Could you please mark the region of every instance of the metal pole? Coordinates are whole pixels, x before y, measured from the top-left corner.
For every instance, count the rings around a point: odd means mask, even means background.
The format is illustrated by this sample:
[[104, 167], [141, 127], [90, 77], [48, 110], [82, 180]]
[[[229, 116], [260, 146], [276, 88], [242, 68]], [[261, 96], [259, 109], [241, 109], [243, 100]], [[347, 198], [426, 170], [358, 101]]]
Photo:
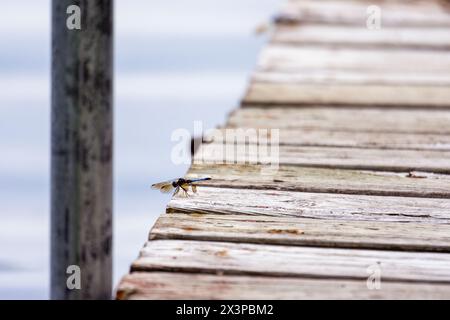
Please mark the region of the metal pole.
[[[52, 0], [52, 62], [51, 197], [51, 299], [110, 299], [112, 292], [112, 184], [113, 98], [112, 94], [113, 66], [113, 0]], [[79, 7], [81, 29], [69, 29], [67, 20], [77, 11], [67, 11], [70, 5]]]

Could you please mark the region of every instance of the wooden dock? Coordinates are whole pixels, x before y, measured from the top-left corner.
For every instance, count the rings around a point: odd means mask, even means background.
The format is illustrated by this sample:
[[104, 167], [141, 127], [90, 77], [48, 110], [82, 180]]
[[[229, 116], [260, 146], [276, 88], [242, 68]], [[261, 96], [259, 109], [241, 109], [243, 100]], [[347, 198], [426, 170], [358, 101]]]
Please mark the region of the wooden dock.
[[[117, 299], [418, 299], [450, 299], [450, 31], [450, 3], [446, 1], [346, 0], [289, 0], [277, 16], [271, 40], [262, 53], [241, 106], [230, 115], [226, 124], [218, 132], [228, 129], [279, 129], [278, 170], [266, 172], [260, 162], [249, 163], [248, 158], [259, 157], [258, 141], [253, 141], [226, 163], [219, 163], [220, 150], [234, 149], [235, 141], [215, 135], [202, 144], [196, 155], [201, 153], [204, 161], [195, 161], [186, 177], [213, 177], [199, 185], [197, 194], [187, 198], [174, 196], [151, 230], [148, 241], [117, 288]], [[381, 30], [371, 30], [366, 27], [367, 8], [376, 4], [381, 10]]]

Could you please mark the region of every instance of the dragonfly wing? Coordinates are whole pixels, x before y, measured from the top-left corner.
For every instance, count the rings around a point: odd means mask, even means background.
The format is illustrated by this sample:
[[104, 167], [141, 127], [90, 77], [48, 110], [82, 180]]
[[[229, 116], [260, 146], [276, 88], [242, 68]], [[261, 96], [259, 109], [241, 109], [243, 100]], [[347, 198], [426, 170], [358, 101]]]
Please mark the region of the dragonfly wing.
[[171, 180], [165, 181], [158, 183], [156, 183], [151, 186], [153, 188], [151, 189], [155, 189], [159, 190], [165, 186], [168, 185], [172, 185], [172, 184], [176, 179], [175, 180]]
[[181, 186], [182, 188], [187, 190], [189, 188], [190, 184], [191, 183], [185, 183], [181, 184]]
[[160, 189], [161, 192], [164, 193], [170, 193], [174, 188], [172, 184], [167, 184], [163, 186]]

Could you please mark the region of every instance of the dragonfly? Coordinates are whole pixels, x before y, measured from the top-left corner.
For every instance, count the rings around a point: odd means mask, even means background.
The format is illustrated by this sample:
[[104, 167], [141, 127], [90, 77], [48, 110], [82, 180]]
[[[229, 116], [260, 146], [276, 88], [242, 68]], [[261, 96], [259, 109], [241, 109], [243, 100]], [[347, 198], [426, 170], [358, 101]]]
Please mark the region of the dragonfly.
[[195, 194], [197, 192], [197, 188], [195, 184], [197, 182], [211, 180], [211, 178], [207, 177], [206, 178], [190, 179], [179, 178], [158, 183], [152, 184], [152, 189], [156, 189], [161, 191], [163, 193], [169, 193], [175, 189], [174, 195], [178, 194], [182, 189], [184, 196], [189, 197], [188, 191], [190, 187]]

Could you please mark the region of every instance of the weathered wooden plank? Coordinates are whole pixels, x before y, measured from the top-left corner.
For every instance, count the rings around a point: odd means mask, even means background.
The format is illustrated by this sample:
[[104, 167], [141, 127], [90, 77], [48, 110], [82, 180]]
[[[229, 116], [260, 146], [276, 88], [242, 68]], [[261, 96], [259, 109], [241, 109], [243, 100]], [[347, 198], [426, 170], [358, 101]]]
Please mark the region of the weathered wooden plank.
[[260, 216], [225, 215], [211, 214], [202, 215], [194, 214], [171, 213], [160, 215], [149, 236], [150, 240], [159, 239], [174, 239], [218, 241], [244, 243], [277, 244], [287, 245], [371, 249], [377, 249], [450, 252], [450, 225], [441, 225], [391, 222], [320, 220], [313, 219]]
[[407, 197], [386, 197], [362, 195], [317, 193], [298, 192], [271, 190], [240, 189], [230, 188], [198, 187], [198, 194], [187, 198], [176, 196], [168, 203], [167, 212], [233, 214], [274, 216], [279, 217], [299, 217], [315, 219], [325, 219], [355, 221], [415, 222], [420, 223], [450, 224], [450, 199], [434, 199]]
[[329, 193], [358, 194], [386, 196], [397, 196], [439, 198], [450, 198], [450, 176], [423, 172], [401, 173], [374, 171], [332, 169], [326, 168], [314, 168], [284, 165], [280, 165], [278, 170], [265, 175], [262, 167], [257, 165], [209, 165], [193, 164], [188, 172], [187, 177], [192, 178], [199, 178], [208, 176], [213, 179], [201, 184], [207, 186], [246, 189], [266, 189], [292, 191]]
[[271, 105], [283, 104], [288, 105], [308, 105], [312, 104], [327, 105], [345, 105], [395, 107], [408, 107], [406, 106], [425, 108], [433, 107], [438, 108], [450, 108], [450, 89], [445, 86], [422, 86], [400, 85], [396, 86], [388, 85], [363, 85], [341, 84], [290, 84], [268, 83], [259, 83], [251, 83], [242, 102], [248, 105], [262, 104]]
[[[317, 104], [399, 106], [408, 106], [423, 107], [427, 106], [444, 107], [450, 106], [450, 90], [445, 81], [441, 84], [423, 83], [418, 82], [420, 78], [430, 78], [430, 73], [437, 74], [436, 78], [446, 78], [450, 70], [450, 56], [446, 52], [423, 50], [350, 49], [344, 48], [329, 48], [301, 46], [272, 45], [264, 50], [258, 63], [260, 71], [274, 72], [301, 73], [314, 74], [314, 70], [318, 70], [319, 81], [305, 82], [252, 82], [244, 99], [245, 104]], [[360, 73], [366, 72], [373, 73], [372, 80], [363, 82], [359, 85], [349, 82], [330, 82], [320, 81], [323, 71], [320, 70]], [[374, 81], [373, 77], [381, 72], [394, 75], [386, 77], [392, 82]], [[399, 82], [393, 85], [394, 80], [398, 81], [398, 73], [404, 73], [403, 78], [416, 79], [414, 84], [412, 80], [407, 80], [403, 83]]]
[[351, 108], [316, 107], [295, 108], [280, 107], [268, 108], [262, 107], [242, 108], [238, 109], [231, 114], [228, 120], [227, 126], [238, 128], [273, 128], [286, 129], [293, 128], [301, 130], [317, 130], [315, 129], [334, 131], [367, 132], [378, 132], [436, 134], [450, 134], [450, 111], [442, 110], [400, 110], [369, 108], [365, 109]]
[[323, 1], [310, 0], [302, 1], [294, 1], [290, 0], [281, 10], [281, 15], [290, 18], [286, 19], [291, 23], [296, 21], [303, 23], [311, 22], [329, 24], [360, 25], [365, 26], [367, 19], [367, 7], [374, 5], [379, 6], [382, 11], [382, 27], [391, 26], [418, 26], [423, 27], [450, 26], [450, 15], [447, 9], [447, 4], [443, 1], [374, 1], [370, 0], [338, 1], [333, 0]]
[[177, 240], [153, 240], [146, 243], [139, 257], [132, 265], [132, 271], [171, 271], [213, 273], [305, 277], [348, 279], [360, 279], [365, 281], [368, 277], [367, 268], [376, 268], [381, 274], [381, 281], [405, 281], [450, 283], [450, 254], [444, 253], [387, 251], [381, 250], [343, 249], [251, 244], [244, 244], [220, 242]]
[[271, 41], [275, 43], [306, 45], [344, 46], [347, 47], [367, 47], [402, 48], [406, 47], [410, 48], [429, 49], [437, 49], [446, 50], [450, 48], [450, 35], [447, 28], [390, 27], [383, 27], [378, 30], [370, 30], [363, 24], [354, 26], [338, 25], [303, 24], [289, 25], [290, 26], [279, 25], [272, 37]]
[[419, 73], [412, 75], [408, 73], [400, 72], [371, 71], [314, 69], [315, 70], [307, 70], [287, 72], [287, 71], [257, 71], [252, 74], [251, 80], [256, 83], [295, 84], [306, 84], [321, 85], [342, 84], [365, 85], [392, 85], [396, 86], [400, 85], [423, 86], [450, 86], [450, 73]]
[[383, 149], [356, 148], [334, 147], [290, 146], [280, 145], [277, 152], [263, 146], [239, 144], [206, 143], [200, 146], [194, 156], [194, 163], [215, 164], [264, 164], [269, 165], [273, 168], [280, 164], [305, 166], [314, 167], [392, 171], [396, 172], [427, 171], [437, 173], [450, 173], [450, 151], [432, 150], [405, 150]]
[[145, 300], [165, 299], [169, 300], [188, 299], [198, 299], [207, 300], [214, 299], [257, 299], [270, 300], [293, 299], [422, 299], [450, 299], [450, 286], [446, 284], [412, 283], [396, 282], [382, 282], [379, 290], [369, 290], [366, 282], [359, 280], [311, 279], [250, 276], [216, 275], [206, 274], [154, 272], [135, 272], [124, 277], [117, 288], [116, 299]]
[[[279, 130], [279, 145], [339, 147], [366, 148], [393, 149], [428, 150], [450, 150], [450, 135], [425, 134], [381, 132], [358, 132], [358, 133], [346, 131], [316, 129], [312, 130], [287, 128]], [[264, 140], [267, 144], [271, 142], [270, 131], [256, 131], [251, 128], [241, 128], [241, 130], [232, 127], [230, 128], [222, 128], [214, 130], [204, 136], [203, 142], [228, 143], [257, 143]], [[242, 134], [241, 138], [236, 137], [238, 133]]]
[[304, 45], [300, 46], [275, 44], [271, 44], [262, 51], [258, 63], [259, 70], [266, 71], [280, 71], [289, 72], [309, 70], [340, 70], [373, 72], [376, 71], [396, 74], [400, 72], [408, 73], [412, 76], [423, 73], [427, 74], [432, 73], [448, 74], [450, 70], [450, 56], [446, 51], [401, 49], [389, 50], [382, 48], [344, 48], [338, 47], [308, 46]]

